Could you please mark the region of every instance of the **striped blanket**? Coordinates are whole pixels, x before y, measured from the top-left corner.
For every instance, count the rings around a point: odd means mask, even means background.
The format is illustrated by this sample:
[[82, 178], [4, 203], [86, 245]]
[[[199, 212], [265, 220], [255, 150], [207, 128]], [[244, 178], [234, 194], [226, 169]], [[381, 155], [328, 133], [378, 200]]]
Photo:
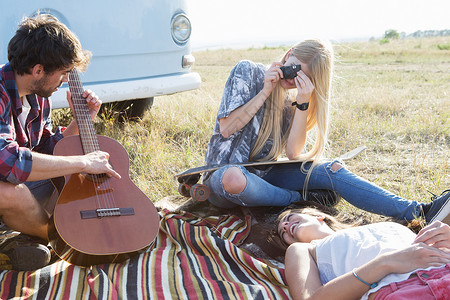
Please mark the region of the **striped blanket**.
[[122, 263], [101, 265], [85, 268], [76, 266], [60, 261], [34, 272], [0, 271], [0, 299], [178, 299], [288, 299], [289, 295], [284, 277], [284, 269], [274, 266], [267, 261], [255, 258], [237, 247], [247, 236], [250, 230], [250, 217], [243, 221], [234, 216], [211, 217], [200, 219], [187, 212], [162, 210], [160, 214], [161, 218], [161, 227], [153, 248], [142, 254]]

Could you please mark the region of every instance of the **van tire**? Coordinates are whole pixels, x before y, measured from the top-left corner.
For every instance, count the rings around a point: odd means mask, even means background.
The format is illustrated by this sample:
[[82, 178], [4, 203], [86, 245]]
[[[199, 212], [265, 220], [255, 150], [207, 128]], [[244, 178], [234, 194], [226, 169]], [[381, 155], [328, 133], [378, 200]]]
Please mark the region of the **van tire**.
[[101, 113], [98, 114], [103, 115], [107, 118], [113, 116], [117, 120], [121, 122], [128, 120], [134, 120], [141, 119], [144, 115], [146, 111], [152, 107], [154, 98], [152, 97], [147, 98], [128, 100], [118, 102], [108, 103], [102, 104]]
[[128, 118], [142, 118], [147, 110], [151, 108], [152, 107], [154, 98], [150, 96], [150, 98], [137, 99], [133, 100], [128, 100], [126, 101], [129, 108], [129, 112], [127, 115]]

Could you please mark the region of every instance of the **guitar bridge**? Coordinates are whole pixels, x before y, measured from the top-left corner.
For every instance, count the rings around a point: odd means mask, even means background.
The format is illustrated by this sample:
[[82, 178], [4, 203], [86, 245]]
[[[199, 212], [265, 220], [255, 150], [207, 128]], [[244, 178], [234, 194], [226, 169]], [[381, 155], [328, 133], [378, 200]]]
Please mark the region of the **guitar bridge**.
[[127, 207], [129, 208], [102, 208], [94, 210], [92, 210], [80, 211], [81, 217], [82, 219], [101, 218], [106, 217], [123, 216], [134, 215], [135, 213], [133, 208], [131, 207]]

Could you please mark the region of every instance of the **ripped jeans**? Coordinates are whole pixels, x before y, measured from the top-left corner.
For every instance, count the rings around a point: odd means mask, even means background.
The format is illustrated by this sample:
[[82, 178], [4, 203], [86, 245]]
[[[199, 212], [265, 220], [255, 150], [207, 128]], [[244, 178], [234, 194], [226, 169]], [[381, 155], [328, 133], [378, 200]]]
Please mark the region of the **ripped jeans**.
[[[301, 171], [301, 163], [275, 165], [263, 177], [259, 177], [241, 166], [233, 165], [227, 165], [214, 172], [204, 183], [209, 187], [211, 193], [209, 199], [210, 203], [219, 207], [228, 208], [239, 205], [248, 207], [255, 206], [286, 206], [293, 202], [302, 200], [301, 192], [304, 186], [306, 174]], [[404, 199], [354, 174], [345, 168], [343, 164], [336, 160], [319, 163], [313, 170], [308, 185], [308, 190], [319, 189], [325, 189], [334, 191], [351, 204], [359, 208], [374, 213], [404, 219], [411, 220], [419, 216], [421, 203]], [[248, 181], [245, 188], [240, 194], [231, 194], [226, 192], [222, 183], [223, 174], [229, 167], [239, 167]], [[336, 162], [343, 166], [334, 171], [330, 168]], [[307, 170], [312, 163], [307, 163], [306, 168]]]

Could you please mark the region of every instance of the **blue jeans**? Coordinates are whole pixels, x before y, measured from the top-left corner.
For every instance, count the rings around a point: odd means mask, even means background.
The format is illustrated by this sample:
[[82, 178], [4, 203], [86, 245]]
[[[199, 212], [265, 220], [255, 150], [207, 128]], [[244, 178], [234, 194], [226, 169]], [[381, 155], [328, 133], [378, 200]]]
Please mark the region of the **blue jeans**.
[[[286, 206], [293, 202], [302, 200], [301, 192], [307, 175], [301, 171], [301, 164], [293, 163], [291, 164], [281, 164], [273, 166], [267, 174], [261, 178], [241, 166], [227, 165], [216, 171], [205, 181], [211, 192], [209, 199], [210, 203], [219, 207], [229, 208], [237, 205], [246, 206]], [[325, 189], [334, 191], [351, 204], [363, 210], [382, 215], [411, 220], [420, 215], [420, 210], [421, 203], [404, 199], [352, 173], [343, 166], [336, 171], [331, 170], [331, 166], [335, 161], [328, 161], [318, 164], [313, 170], [308, 185], [307, 190], [320, 189]], [[240, 168], [247, 180], [247, 185], [241, 194], [230, 194], [225, 191], [222, 184], [222, 178], [225, 171], [232, 166]], [[306, 163], [307, 170], [312, 163]]]

